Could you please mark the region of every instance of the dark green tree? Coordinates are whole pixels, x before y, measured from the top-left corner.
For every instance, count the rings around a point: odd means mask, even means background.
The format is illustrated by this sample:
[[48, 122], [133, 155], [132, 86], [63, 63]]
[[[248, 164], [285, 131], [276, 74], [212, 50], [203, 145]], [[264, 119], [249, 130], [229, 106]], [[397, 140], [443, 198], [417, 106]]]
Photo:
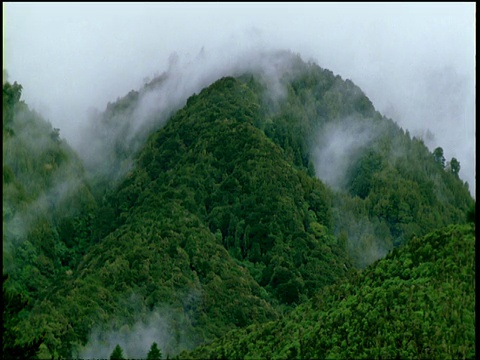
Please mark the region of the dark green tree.
[[460, 163], [457, 159], [453, 157], [450, 162], [450, 171], [457, 177], [460, 170]]
[[433, 154], [435, 162], [439, 163], [442, 167], [443, 168], [445, 168], [445, 163], [444, 152], [442, 147], [438, 147], [434, 150]]
[[475, 209], [476, 205], [474, 202], [470, 207], [467, 212], [466, 219], [467, 217], [467, 222], [474, 223], [475, 223], [475, 218], [476, 220], [475, 213]]
[[2, 101], [3, 105], [3, 127], [5, 128], [6, 125], [10, 125], [13, 121], [14, 108], [16, 104], [20, 101], [22, 90], [22, 86], [15, 81], [13, 85], [6, 81], [3, 85], [3, 97]]
[[51, 133], [50, 136], [52, 140], [58, 143], [60, 142], [60, 129], [56, 128], [54, 128]]
[[7, 103], [12, 105], [20, 101], [21, 96], [23, 87], [15, 81], [13, 84], [11, 84], [7, 82], [3, 85], [3, 101], [7, 101]]
[[149, 351], [147, 356], [147, 360], [158, 360], [162, 359], [162, 355], [161, 351], [158, 347], [157, 343], [155, 342], [154, 341]]
[[119, 344], [117, 344], [109, 358], [111, 360], [121, 360], [125, 359], [122, 348], [121, 348]]

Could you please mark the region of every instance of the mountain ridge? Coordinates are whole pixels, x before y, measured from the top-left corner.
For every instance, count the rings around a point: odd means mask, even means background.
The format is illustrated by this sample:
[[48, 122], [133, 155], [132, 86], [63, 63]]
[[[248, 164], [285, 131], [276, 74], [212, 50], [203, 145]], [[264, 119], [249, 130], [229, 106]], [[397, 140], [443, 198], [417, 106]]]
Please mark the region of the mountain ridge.
[[[86, 170], [95, 201], [78, 213], [44, 223], [39, 237], [34, 228], [22, 247], [22, 256], [11, 256], [20, 265], [27, 264], [46, 279], [40, 286], [34, 277], [27, 287], [24, 274], [14, 272], [8, 281], [10, 289], [27, 295], [32, 300], [17, 318], [18, 344], [27, 344], [38, 338], [42, 339], [40, 354], [45, 357], [97, 356], [99, 350], [106, 358], [111, 334], [134, 335], [135, 329], [147, 327], [157, 335], [164, 354], [174, 355], [220, 337], [228, 331], [281, 318], [328, 288], [346, 278], [353, 267], [363, 268], [395, 248], [450, 223], [465, 223], [467, 211], [474, 205], [466, 187], [451, 170], [443, 167], [420, 140], [411, 138], [391, 120], [378, 113], [363, 92], [351, 82], [313, 64], [308, 64], [293, 56], [275, 84], [284, 89], [272, 97], [269, 80], [256, 73], [222, 78], [188, 99], [184, 107], [173, 114], [168, 122], [150, 134], [140, 150], [132, 154], [128, 144], [121, 145], [121, 132], [113, 132], [106, 144], [120, 144], [111, 164], [130, 163], [124, 176], [112, 182], [101, 172]], [[105, 130], [115, 127], [116, 121], [132, 121], [140, 98], [134, 91], [109, 107], [98, 125]], [[326, 154], [328, 171], [342, 173], [344, 181], [336, 187], [322, 179], [318, 157]], [[137, 347], [124, 343], [127, 355], [142, 357], [142, 351], [152, 345], [140, 342]], [[11, 135], [4, 105], [4, 159], [13, 153], [5, 144]], [[338, 159], [327, 151], [335, 145], [348, 160], [339, 171]], [[6, 187], [13, 177], [4, 178], [4, 205], [16, 204]], [[360, 130], [373, 135], [353, 144], [347, 141]], [[148, 318], [154, 319], [168, 336], [158, 335]], [[20, 95], [10, 105], [14, 122]], [[48, 293], [35, 290], [46, 284], [55, 284]], [[29, 154], [31, 163], [43, 164], [36, 154]], [[55, 254], [47, 244], [63, 244]], [[95, 330], [99, 333], [96, 344], [92, 337]], [[51, 127], [43, 132], [48, 137]]]

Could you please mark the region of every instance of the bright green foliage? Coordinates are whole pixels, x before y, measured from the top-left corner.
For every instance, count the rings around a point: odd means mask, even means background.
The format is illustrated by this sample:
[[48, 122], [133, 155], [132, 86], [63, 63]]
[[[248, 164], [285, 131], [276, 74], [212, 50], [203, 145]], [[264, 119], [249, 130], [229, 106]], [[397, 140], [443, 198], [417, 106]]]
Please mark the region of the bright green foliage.
[[[71, 282], [66, 282], [65, 290], [51, 298], [60, 313], [51, 315], [71, 319], [72, 329], [55, 335], [77, 343], [86, 341], [91, 322], [104, 323], [116, 316], [132, 323], [158, 308], [169, 306], [177, 331], [187, 332], [192, 346], [221, 335], [230, 329], [268, 320], [277, 317], [273, 306], [279, 303], [294, 304], [341, 278], [345, 272], [345, 265], [351, 266], [345, 251], [328, 229], [331, 225], [329, 210], [330, 194], [321, 183], [287, 162], [281, 149], [251, 123], [258, 116], [255, 95], [244, 85], [232, 78], [224, 78], [190, 100], [186, 108], [178, 112], [164, 128], [151, 136], [138, 158], [138, 165], [108, 197], [108, 202], [96, 213], [106, 217], [105, 221], [97, 218], [96, 223], [106, 227], [100, 234], [108, 234], [88, 250]], [[165, 350], [170, 353], [182, 346], [174, 337]], [[136, 293], [138, 298], [134, 308], [125, 305], [126, 299]], [[46, 314], [50, 305], [41, 303], [36, 311]], [[102, 296], [91, 297], [92, 292]]]
[[[107, 108], [97, 119], [105, 129], [117, 129], [104, 145], [108, 150], [108, 164], [103, 170], [85, 173], [77, 157], [54, 129], [20, 101], [21, 85], [4, 85], [4, 162], [3, 166], [4, 224], [4, 272], [12, 274], [10, 288], [27, 296], [31, 302], [13, 320], [16, 344], [27, 344], [43, 338], [39, 355], [70, 358], [80, 353], [93, 329], [106, 331], [133, 328], [137, 322], [147, 323], [153, 314], [168, 313], [162, 348], [166, 354], [175, 354], [229, 334], [217, 342], [213, 357], [259, 357], [271, 353], [283, 357], [386, 357], [418, 354], [418, 344], [397, 337], [431, 335], [426, 328], [437, 323], [438, 310], [423, 307], [414, 294], [431, 294], [440, 308], [449, 306], [436, 290], [446, 281], [428, 275], [442, 262], [431, 260], [426, 274], [417, 274], [417, 261], [403, 256], [411, 250], [402, 250], [382, 264], [396, 275], [381, 283], [374, 282], [382, 274], [357, 275], [354, 266], [364, 268], [396, 246], [418, 242], [418, 238], [439, 227], [471, 220], [474, 202], [458, 175], [439, 166], [425, 145], [376, 112], [369, 100], [357, 86], [314, 64], [306, 64], [294, 55], [280, 78], [281, 95], [270, 94], [265, 77], [255, 74], [220, 79], [189, 99], [184, 107], [175, 113], [163, 128], [151, 133], [148, 139], [135, 138], [135, 144], [125, 141], [141, 98], [161, 77], [139, 92], [133, 91]], [[334, 189], [315, 177], [315, 159], [319, 134], [344, 125], [371, 130], [373, 135], [347, 159], [344, 177]], [[410, 316], [406, 319], [394, 311], [394, 325], [377, 325], [393, 335], [388, 339], [379, 338], [371, 329], [372, 316], [382, 319], [383, 309], [368, 315], [375, 304], [395, 303]], [[412, 295], [412, 312], [392, 286]], [[390, 349], [377, 355], [372, 344], [361, 343], [363, 337]], [[435, 354], [450, 354], [451, 336]], [[416, 277], [432, 279], [424, 287], [412, 282]], [[465, 309], [469, 306], [469, 294], [465, 288]], [[411, 315], [416, 327], [407, 329]], [[394, 292], [386, 301], [382, 294]], [[440, 329], [445, 318], [438, 318]]]
[[386, 258], [376, 262], [359, 274], [352, 273], [348, 281], [331, 287], [294, 311], [280, 321], [263, 324], [232, 332], [208, 345], [200, 347], [193, 352], [181, 354], [179, 358], [303, 358], [307, 359], [322, 358], [475, 358], [475, 230], [472, 225], [446, 227], [421, 238], [413, 238], [403, 247], [388, 254]]
[[[151, 138], [148, 145], [139, 157], [142, 170], [136, 180], [130, 180], [122, 185], [114, 200], [114, 208], [122, 209], [133, 205], [120, 202], [124, 199], [136, 199], [138, 188], [130, 184], [144, 182], [146, 173], [152, 181], [146, 191], [164, 196], [159, 203], [178, 198], [184, 208], [195, 213], [214, 233], [220, 232], [223, 245], [235, 259], [264, 268], [259, 283], [272, 289], [281, 301], [288, 303], [299, 302], [299, 296], [332, 281], [325, 279], [325, 272], [336, 272], [329, 264], [328, 253], [313, 254], [311, 250], [316, 246], [317, 241], [327, 241], [328, 231], [318, 239], [309, 229], [312, 224], [319, 222], [329, 227], [331, 222], [328, 204], [330, 195], [320, 182], [307, 176], [305, 172], [294, 168], [284, 159], [284, 153], [252, 125], [258, 115], [255, 96], [248, 88], [232, 78], [226, 78], [216, 83], [195, 98], [189, 100], [187, 107], [178, 113], [164, 129]], [[341, 256], [341, 250], [333, 240], [329, 246], [334, 252], [334, 257]], [[274, 272], [283, 268], [288, 272], [276, 282]], [[301, 267], [314, 262], [319, 267], [317, 272]], [[152, 200], [152, 196], [141, 197]], [[322, 278], [315, 279], [316, 274]]]
[[[464, 223], [466, 210], [473, 204], [467, 185], [458, 179], [457, 162], [452, 160], [449, 171], [444, 171], [445, 161], [442, 148], [436, 148], [433, 155], [421, 140], [413, 139], [393, 122], [375, 111], [370, 101], [357, 86], [314, 64], [306, 64], [293, 56], [291, 68], [280, 78], [287, 95], [276, 104], [261, 100], [261, 115], [255, 125], [264, 130], [265, 134], [281, 147], [289, 160], [312, 176], [316, 156], [315, 151], [322, 151], [323, 141], [339, 142], [347, 139], [330, 139], [320, 135], [332, 128], [341, 129], [346, 135], [350, 129], [349, 138], [361, 137], [367, 134], [365, 144], [348, 155], [346, 172], [337, 187], [341, 189], [335, 193], [331, 209], [336, 238], [347, 237], [348, 246], [357, 266], [364, 267], [391, 249], [402, 244], [412, 236], [421, 236], [439, 227], [453, 223]], [[265, 92], [261, 79], [245, 76], [242, 80], [259, 95], [260, 99], [265, 99]], [[331, 163], [332, 172], [337, 164]], [[359, 128], [363, 133], [357, 134]]]
[[147, 355], [147, 360], [161, 360], [162, 358], [162, 353], [158, 346], [156, 342], [154, 342], [151, 347]]
[[2, 332], [2, 359], [16, 359], [20, 360], [27, 359], [33, 359], [39, 350], [40, 345], [43, 340], [43, 335], [27, 343], [19, 343], [17, 340], [19, 336], [16, 326], [18, 322], [18, 317], [20, 313], [28, 304], [28, 300], [22, 295], [6, 289], [6, 285], [5, 283], [8, 279], [8, 275], [3, 275], [2, 291], [3, 295]]
[[109, 358], [111, 360], [120, 360], [125, 359], [123, 352], [123, 350], [118, 343], [112, 352]]

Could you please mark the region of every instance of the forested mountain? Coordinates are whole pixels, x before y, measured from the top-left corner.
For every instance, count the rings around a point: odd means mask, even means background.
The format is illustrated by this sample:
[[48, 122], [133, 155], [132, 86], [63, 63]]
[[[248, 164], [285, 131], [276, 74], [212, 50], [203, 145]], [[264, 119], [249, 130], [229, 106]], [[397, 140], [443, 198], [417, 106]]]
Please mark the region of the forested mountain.
[[38, 114], [30, 109], [21, 99], [22, 85], [5, 83], [3, 87], [3, 248], [3, 270], [8, 272], [18, 291], [39, 294], [49, 287], [54, 275], [68, 269], [68, 264], [73, 261], [72, 254], [73, 245], [66, 235], [68, 226], [96, 207], [96, 203], [85, 180], [83, 167], [77, 155], [60, 137], [59, 129], [55, 129]]
[[190, 353], [183, 353], [178, 357], [206, 359], [244, 358], [317, 359], [329, 358], [362, 359], [385, 358], [475, 358], [475, 228], [471, 225], [456, 225], [435, 231], [422, 238], [413, 238], [404, 246], [389, 253], [384, 259], [378, 260], [361, 273], [353, 272], [345, 282], [330, 287], [279, 320], [234, 331], [208, 345], [202, 346]]
[[[406, 319], [395, 314], [384, 319], [385, 331], [393, 333], [391, 338], [370, 337], [383, 350], [375, 354], [375, 345], [356, 343], [366, 329], [353, 322], [329, 344], [313, 341], [299, 345], [296, 336], [283, 334], [286, 322], [308, 323], [312, 331], [330, 322], [329, 313], [351, 311], [360, 294], [367, 296], [367, 285], [388, 294], [392, 288], [383, 288], [379, 278], [397, 281], [395, 274], [426, 270], [410, 278], [426, 283], [441, 263], [429, 250], [422, 256], [428, 267], [415, 257], [411, 265], [406, 259], [432, 239], [449, 237], [450, 243], [434, 240], [431, 245], [439, 254], [461, 257], [465, 278], [459, 278], [466, 308], [472, 304], [473, 288], [469, 288], [474, 269], [470, 264], [472, 227], [458, 227], [425, 237], [421, 236], [452, 223], [463, 224], [474, 204], [467, 187], [458, 177], [459, 163], [447, 167], [439, 149], [433, 155], [420, 139], [412, 138], [392, 121], [379, 114], [362, 91], [351, 82], [289, 53], [280, 53], [284, 66], [272, 73], [252, 71], [236, 77], [224, 77], [189, 98], [180, 110], [150, 116], [149, 132], [131, 132], [146, 96], [152, 99], [158, 86], [168, 79], [167, 73], [114, 103], [95, 119], [105, 141], [91, 149], [101, 150], [108, 162], [100, 169], [93, 160], [84, 167], [76, 154], [50, 125], [20, 100], [21, 85], [4, 83], [4, 148], [4, 234], [4, 299], [25, 298], [21, 307], [11, 305], [5, 325], [4, 353], [39, 347], [38, 357], [107, 357], [120, 341], [128, 357], [144, 358], [153, 341], [158, 343], [164, 355], [172, 356], [213, 340], [212, 344], [186, 356], [267, 356], [267, 350], [281, 357], [366, 356], [398, 356], [402, 342], [391, 326], [403, 329]], [[435, 292], [451, 278], [462, 275], [444, 266], [442, 277], [422, 289], [436, 307], [426, 309], [408, 308], [409, 315], [453, 306]], [[444, 344], [429, 346], [433, 354], [472, 354], [468, 330], [459, 343], [443, 336]], [[256, 338], [266, 343], [256, 348], [232, 349], [234, 343]], [[415, 318], [421, 328], [436, 328], [435, 317]], [[414, 343], [408, 353], [429, 356]], [[261, 334], [277, 335], [279, 347]], [[398, 301], [397, 310], [406, 309], [410, 303]], [[339, 296], [350, 299], [345, 310]], [[357, 273], [388, 253], [387, 258]], [[446, 321], [460, 315], [456, 309]], [[457, 246], [462, 252], [446, 254]], [[141, 340], [133, 340], [139, 333], [146, 334]], [[321, 298], [326, 307], [316, 307]], [[361, 310], [349, 319], [363, 316]], [[465, 329], [473, 325], [468, 317]]]

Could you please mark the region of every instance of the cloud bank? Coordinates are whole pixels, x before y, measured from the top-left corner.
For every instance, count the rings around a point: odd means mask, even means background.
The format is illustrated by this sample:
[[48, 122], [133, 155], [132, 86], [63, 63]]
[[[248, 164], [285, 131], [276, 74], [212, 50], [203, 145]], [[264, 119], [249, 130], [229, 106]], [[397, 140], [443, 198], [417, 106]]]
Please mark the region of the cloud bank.
[[40, 4], [6, 3], [4, 7], [4, 65], [12, 81], [17, 81], [24, 86], [24, 100], [46, 116], [70, 143], [77, 144], [78, 131], [87, 121], [88, 108], [104, 109], [107, 103], [141, 87], [145, 78], [168, 71], [170, 54], [176, 52], [181, 59], [195, 57], [203, 47], [209, 52], [213, 49], [221, 49], [216, 65], [217, 77], [230, 68], [232, 60], [253, 49], [272, 48], [289, 49], [358, 84], [380, 112], [391, 118], [413, 135], [434, 134], [426, 142], [432, 151], [437, 145], [444, 148], [446, 158], [456, 157], [461, 163], [460, 177], [469, 182], [472, 192], [475, 184], [475, 5], [467, 3], [382, 4], [268, 3], [203, 3], [197, 4], [165, 3], [71, 4]]

